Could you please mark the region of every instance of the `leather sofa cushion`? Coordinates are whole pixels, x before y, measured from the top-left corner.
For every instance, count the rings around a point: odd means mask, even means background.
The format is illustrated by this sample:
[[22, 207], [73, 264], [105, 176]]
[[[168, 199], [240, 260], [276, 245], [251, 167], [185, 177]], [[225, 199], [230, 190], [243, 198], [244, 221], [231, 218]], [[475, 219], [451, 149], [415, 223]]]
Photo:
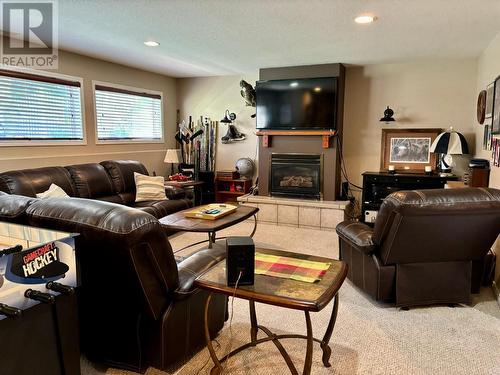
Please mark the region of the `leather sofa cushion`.
[[110, 160], [99, 163], [104, 167], [111, 178], [116, 193], [135, 192], [135, 187], [134, 172], [136, 172], [145, 175], [149, 174], [144, 165], [137, 161], [127, 160]]
[[69, 172], [74, 182], [80, 198], [96, 199], [100, 197], [110, 196], [116, 194], [111, 180], [103, 166], [97, 163], [90, 163], [88, 164], [82, 164], [67, 166], [66, 168]]
[[23, 196], [13, 195], [8, 194], [0, 191], [0, 221], [7, 221], [17, 223], [26, 223], [26, 209], [37, 199]]
[[135, 202], [131, 204], [131, 207], [137, 208], [145, 210], [147, 208], [146, 212], [150, 213], [157, 218], [161, 218], [163, 217], [181, 210], [189, 208], [189, 201], [182, 199], [175, 200], [165, 200], [153, 201]]
[[341, 237], [350, 242], [360, 250], [366, 254], [372, 253], [375, 249], [375, 245], [372, 240], [373, 229], [367, 225], [363, 223], [350, 221], [344, 221], [337, 225], [336, 230], [337, 234]]
[[0, 190], [12, 194], [21, 195], [35, 198], [37, 193], [41, 193], [49, 189], [52, 182], [62, 188], [69, 196], [73, 197], [78, 196], [77, 191], [70, 174], [64, 167], [44, 167], [33, 169], [25, 169], [21, 171], [9, 171], [0, 174]]

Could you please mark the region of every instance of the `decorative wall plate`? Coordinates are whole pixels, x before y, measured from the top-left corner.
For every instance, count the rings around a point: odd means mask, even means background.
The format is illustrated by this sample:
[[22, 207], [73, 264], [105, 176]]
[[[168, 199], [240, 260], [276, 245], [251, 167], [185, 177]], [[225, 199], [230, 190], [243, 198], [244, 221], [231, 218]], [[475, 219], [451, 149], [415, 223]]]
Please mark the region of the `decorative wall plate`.
[[485, 120], [486, 106], [486, 97], [487, 95], [486, 90], [481, 90], [478, 96], [477, 103], [477, 120], [481, 125], [483, 124]]

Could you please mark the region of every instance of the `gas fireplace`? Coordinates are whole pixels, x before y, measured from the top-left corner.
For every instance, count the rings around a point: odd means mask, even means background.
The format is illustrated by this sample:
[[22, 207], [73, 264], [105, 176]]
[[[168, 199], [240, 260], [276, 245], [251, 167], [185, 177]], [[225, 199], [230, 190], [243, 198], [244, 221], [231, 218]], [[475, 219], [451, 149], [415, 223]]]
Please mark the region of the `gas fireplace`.
[[276, 153], [271, 154], [270, 167], [269, 190], [271, 195], [318, 199], [322, 199], [322, 155], [318, 154]]

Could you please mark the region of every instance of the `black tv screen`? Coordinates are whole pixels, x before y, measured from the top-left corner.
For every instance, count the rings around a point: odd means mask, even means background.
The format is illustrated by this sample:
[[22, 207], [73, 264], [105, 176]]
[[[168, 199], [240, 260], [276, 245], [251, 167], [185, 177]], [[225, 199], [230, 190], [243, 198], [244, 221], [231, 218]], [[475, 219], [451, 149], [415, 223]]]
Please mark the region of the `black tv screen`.
[[336, 130], [337, 77], [329, 78], [319, 78], [303, 79], [258, 81], [256, 85], [256, 112], [258, 129], [327, 129]]

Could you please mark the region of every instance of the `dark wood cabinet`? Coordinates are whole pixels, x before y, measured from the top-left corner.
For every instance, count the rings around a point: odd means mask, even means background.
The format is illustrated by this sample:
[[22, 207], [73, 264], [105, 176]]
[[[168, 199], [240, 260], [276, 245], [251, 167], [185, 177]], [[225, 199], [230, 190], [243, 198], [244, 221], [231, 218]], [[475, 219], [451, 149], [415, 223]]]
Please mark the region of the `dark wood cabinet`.
[[373, 223], [384, 199], [391, 193], [402, 190], [411, 190], [434, 189], [444, 188], [447, 181], [458, 180], [457, 176], [445, 177], [441, 177], [436, 174], [429, 175], [425, 174], [390, 174], [386, 172], [364, 172], [363, 177], [362, 210], [362, 216], [361, 220], [368, 223]]

